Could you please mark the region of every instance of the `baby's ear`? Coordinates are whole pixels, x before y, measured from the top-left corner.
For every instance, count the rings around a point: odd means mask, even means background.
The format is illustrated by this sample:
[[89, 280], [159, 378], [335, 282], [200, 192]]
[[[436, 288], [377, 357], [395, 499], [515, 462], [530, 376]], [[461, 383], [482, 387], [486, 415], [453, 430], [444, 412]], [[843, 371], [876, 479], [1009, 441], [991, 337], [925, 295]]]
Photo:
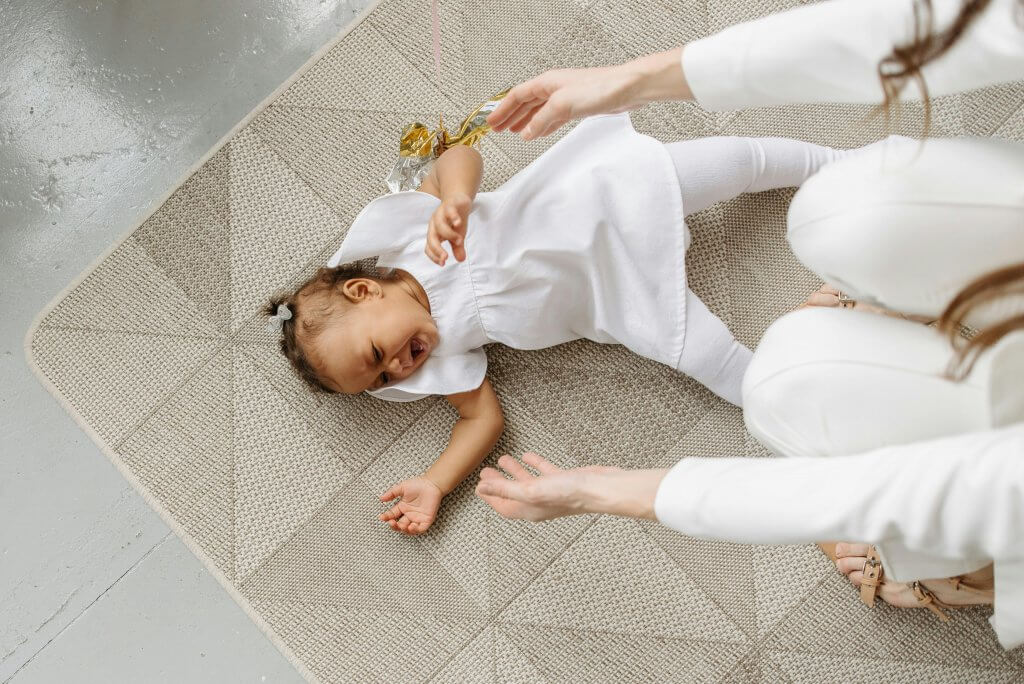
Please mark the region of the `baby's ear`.
[[342, 285], [342, 292], [350, 302], [356, 303], [383, 295], [383, 290], [378, 282], [370, 278], [351, 278]]

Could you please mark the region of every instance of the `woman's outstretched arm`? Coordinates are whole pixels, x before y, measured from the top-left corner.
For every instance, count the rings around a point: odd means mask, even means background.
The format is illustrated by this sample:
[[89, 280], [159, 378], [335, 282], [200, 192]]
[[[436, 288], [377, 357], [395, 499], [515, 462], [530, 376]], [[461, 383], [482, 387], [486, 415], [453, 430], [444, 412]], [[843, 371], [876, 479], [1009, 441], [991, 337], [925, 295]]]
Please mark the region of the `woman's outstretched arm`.
[[[550, 134], [570, 120], [596, 114], [629, 111], [652, 101], [696, 99], [704, 109], [716, 111], [795, 103], [830, 102], [881, 104], [884, 94], [878, 77], [879, 63], [896, 48], [912, 41], [921, 0], [832, 0], [790, 10], [733, 26], [684, 46], [609, 67], [551, 70], [514, 87], [487, 120], [495, 130], [519, 131], [526, 141]], [[993, 0], [969, 25], [952, 48], [925, 66], [922, 72], [932, 97], [1024, 78], [1024, 31], [1019, 15], [1019, 0]], [[932, 0], [935, 31], [947, 28], [962, 7], [962, 0]], [[921, 93], [912, 78], [900, 97], [917, 98]]]

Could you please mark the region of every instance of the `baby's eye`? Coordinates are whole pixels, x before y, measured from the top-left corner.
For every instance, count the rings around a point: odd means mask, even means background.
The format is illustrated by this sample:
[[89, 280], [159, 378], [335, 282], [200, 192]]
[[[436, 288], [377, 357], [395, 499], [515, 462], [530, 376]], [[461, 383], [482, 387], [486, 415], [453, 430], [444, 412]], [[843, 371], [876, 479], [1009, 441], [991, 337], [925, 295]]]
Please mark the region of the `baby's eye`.
[[382, 358], [382, 355], [379, 349], [374, 345], [373, 347], [373, 351], [374, 357], [376, 361], [380, 362]]

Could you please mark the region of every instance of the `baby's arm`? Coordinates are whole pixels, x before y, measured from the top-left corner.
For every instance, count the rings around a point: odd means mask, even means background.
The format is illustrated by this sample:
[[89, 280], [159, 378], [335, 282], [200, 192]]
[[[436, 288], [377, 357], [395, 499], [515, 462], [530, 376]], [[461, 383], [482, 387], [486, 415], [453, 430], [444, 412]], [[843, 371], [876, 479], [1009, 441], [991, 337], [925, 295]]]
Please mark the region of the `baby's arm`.
[[434, 520], [441, 498], [455, 489], [458, 484], [476, 469], [479, 464], [491, 451], [504, 429], [504, 422], [500, 402], [489, 381], [486, 377], [480, 387], [471, 391], [447, 396], [448, 401], [456, 408], [460, 416], [452, 431], [448, 446], [424, 474], [397, 484], [381, 497], [382, 502], [401, 497], [401, 501], [379, 517], [395, 530], [411, 534], [419, 534], [427, 530]]
[[785, 138], [708, 137], [665, 145], [674, 163], [683, 195], [684, 210], [688, 215], [746, 192], [757, 192], [777, 188], [798, 186], [826, 164], [860, 150], [839, 150], [803, 141]]
[[441, 204], [430, 219], [425, 253], [438, 265], [443, 266], [448, 256], [441, 243], [447, 240], [451, 245], [453, 254], [457, 261], [463, 261], [465, 257], [464, 241], [468, 224], [468, 217], [472, 203], [480, 186], [483, 169], [482, 157], [474, 148], [464, 145], [456, 145], [445, 151], [439, 158], [418, 189], [441, 199]]

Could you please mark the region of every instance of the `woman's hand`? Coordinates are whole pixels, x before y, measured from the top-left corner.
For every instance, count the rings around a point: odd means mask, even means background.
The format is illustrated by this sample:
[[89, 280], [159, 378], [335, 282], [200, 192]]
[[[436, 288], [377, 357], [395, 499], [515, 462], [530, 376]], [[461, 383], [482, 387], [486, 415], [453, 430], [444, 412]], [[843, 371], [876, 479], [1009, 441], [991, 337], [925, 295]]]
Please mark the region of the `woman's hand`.
[[692, 95], [682, 70], [681, 54], [683, 47], [645, 56], [621, 65], [580, 69], [558, 69], [548, 71], [511, 89], [486, 120], [493, 130], [519, 132], [526, 141], [550, 134], [571, 120], [592, 115], [627, 111], [656, 100], [691, 99]]
[[591, 466], [564, 471], [535, 453], [525, 453], [522, 461], [538, 470], [542, 476], [536, 477], [509, 455], [500, 456], [498, 463], [502, 469], [513, 476], [514, 480], [509, 480], [498, 470], [488, 467], [482, 469], [476, 493], [503, 517], [538, 521], [589, 512], [590, 497], [587, 491], [588, 479], [598, 474], [620, 471], [617, 467]]
[[441, 489], [426, 477], [418, 477], [401, 481], [379, 497], [382, 502], [388, 502], [398, 497], [402, 499], [390, 509], [379, 516], [380, 520], [388, 523], [393, 530], [412, 535], [421, 534], [427, 530], [435, 519], [442, 497]]
[[468, 225], [468, 218], [472, 204], [472, 199], [468, 194], [459, 193], [446, 196], [430, 218], [425, 252], [430, 259], [440, 266], [444, 266], [448, 254], [441, 244], [446, 241], [451, 245], [452, 252], [457, 261], [462, 262], [466, 257], [464, 242]]

